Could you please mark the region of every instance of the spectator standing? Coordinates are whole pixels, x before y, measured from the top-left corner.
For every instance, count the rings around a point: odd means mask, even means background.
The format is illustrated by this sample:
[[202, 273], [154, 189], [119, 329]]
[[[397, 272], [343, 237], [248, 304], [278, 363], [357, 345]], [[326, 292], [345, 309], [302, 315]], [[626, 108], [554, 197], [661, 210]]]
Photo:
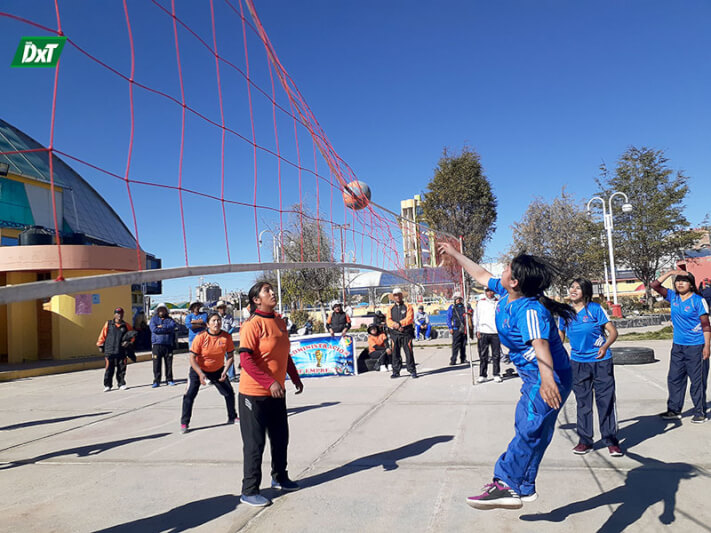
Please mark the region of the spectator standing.
[[476, 333], [478, 353], [480, 361], [480, 375], [477, 381], [481, 383], [487, 381], [487, 370], [489, 359], [489, 347], [491, 351], [491, 357], [493, 378], [495, 382], [502, 382], [500, 370], [501, 349], [500, 340], [496, 328], [495, 313], [498, 300], [494, 291], [486, 287], [483, 296], [478, 300], [474, 316], [474, 329]]
[[207, 327], [207, 313], [201, 310], [202, 304], [198, 301], [194, 301], [190, 303], [188, 310], [189, 312], [185, 319], [185, 326], [187, 327], [189, 336], [189, 346], [192, 346], [192, 342], [199, 333], [206, 331]]
[[600, 431], [603, 443], [608, 449], [610, 456], [617, 457], [623, 455], [617, 436], [617, 426], [614, 366], [611, 352], [609, 348], [617, 339], [617, 330], [600, 305], [592, 301], [592, 282], [583, 278], [577, 278], [570, 284], [569, 293], [571, 304], [577, 314], [567, 325], [562, 320], [558, 321], [561, 340], [565, 341], [566, 333], [570, 340], [571, 367], [573, 374], [573, 389], [577, 404], [577, 419], [576, 430], [580, 440], [572, 452], [581, 456], [593, 450], [593, 395], [597, 407]]
[[[227, 376], [227, 367], [233, 364], [234, 344], [231, 335], [221, 330], [221, 320], [218, 313], [211, 313], [207, 319], [208, 329], [196, 335], [190, 347], [190, 368], [188, 378], [188, 387], [183, 397], [181, 420], [181, 434], [188, 431], [192, 413], [193, 404], [201, 385], [206, 385], [208, 379], [212, 383], [225, 400], [228, 415], [227, 424], [233, 424], [238, 419], [235, 406], [235, 395]], [[225, 363], [225, 355], [229, 356]]]
[[392, 293], [395, 303], [388, 308], [386, 316], [386, 320], [392, 345], [392, 371], [391, 378], [399, 378], [402, 365], [401, 351], [404, 351], [406, 360], [406, 367], [412, 378], [417, 378], [416, 365], [413, 351], [414, 325], [414, 314], [412, 306], [404, 302], [404, 297], [402, 289], [396, 287]]
[[344, 313], [342, 305], [339, 301], [333, 304], [332, 311], [328, 317], [327, 322], [327, 331], [333, 336], [336, 334], [345, 335], [351, 327], [351, 320], [349, 315], [345, 312]]
[[272, 475], [271, 487], [276, 490], [289, 491], [299, 490], [299, 485], [288, 478], [287, 457], [289, 434], [286, 401], [285, 380], [287, 372], [299, 395], [303, 390], [303, 386], [290, 354], [290, 343], [285, 322], [275, 311], [277, 299], [272, 286], [266, 282], [257, 282], [248, 292], [250, 317], [241, 327], [239, 351], [242, 369], [242, 374], [239, 386], [239, 411], [241, 419], [240, 427], [243, 445], [243, 474], [241, 502], [252, 506], [263, 507], [271, 504], [271, 500], [259, 493], [262, 475], [262, 460], [267, 434], [270, 440]]
[[162, 378], [162, 367], [164, 367], [166, 380], [169, 386], [174, 386], [175, 382], [173, 376], [173, 351], [175, 343], [175, 333], [176, 323], [169, 317], [167, 305], [161, 302], [155, 309], [155, 313], [151, 319], [149, 326], [151, 334], [153, 369], [154, 378], [152, 388], [159, 388]]
[[466, 363], [467, 323], [467, 310], [464, 305], [462, 296], [458, 293], [454, 293], [454, 303], [449, 306], [447, 313], [447, 323], [452, 339], [452, 351], [450, 359], [450, 366], [456, 365], [457, 357], [459, 354], [460, 363]]
[[118, 306], [114, 311], [114, 317], [103, 326], [97, 341], [97, 345], [104, 354], [105, 359], [104, 392], [112, 390], [113, 378], [115, 372], [117, 385], [120, 390], [127, 390], [125, 379], [128, 350], [135, 337], [129, 338], [128, 332], [132, 331], [132, 326], [124, 321], [124, 309]]
[[[216, 303], [216, 310], [221, 319], [221, 329], [231, 336], [234, 332], [236, 328], [236, 323], [232, 314], [227, 313], [227, 303], [221, 300]], [[235, 381], [235, 365], [228, 366], [228, 377], [231, 381]]]
[[424, 306], [420, 305], [418, 308], [418, 311], [415, 316], [415, 338], [420, 341], [420, 334], [423, 328], [425, 329], [424, 336], [425, 340], [430, 340], [431, 336], [431, 326], [429, 316], [424, 310]]
[[[706, 391], [709, 368], [711, 329], [709, 322], [709, 310], [706, 302], [698, 293], [693, 274], [683, 270], [675, 270], [666, 273], [651, 283], [653, 289], [670, 302], [673, 331], [673, 339], [667, 383], [668, 393], [667, 411], [659, 415], [666, 420], [680, 419], [686, 391], [687, 377], [690, 382], [690, 393], [694, 407], [691, 423], [704, 423], [706, 419]], [[674, 289], [668, 290], [661, 285], [669, 276], [675, 276], [673, 283]]]

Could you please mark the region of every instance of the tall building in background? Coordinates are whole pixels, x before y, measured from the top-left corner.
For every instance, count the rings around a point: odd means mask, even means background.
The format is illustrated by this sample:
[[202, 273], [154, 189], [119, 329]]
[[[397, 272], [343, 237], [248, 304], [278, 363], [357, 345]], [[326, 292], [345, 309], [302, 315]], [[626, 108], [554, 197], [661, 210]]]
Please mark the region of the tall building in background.
[[434, 234], [423, 221], [423, 211], [421, 205], [421, 196], [416, 194], [413, 198], [401, 200], [401, 227], [403, 242], [404, 264], [406, 269], [429, 267], [436, 267], [436, 254], [432, 252], [431, 248], [434, 244]]
[[206, 303], [212, 303], [217, 301], [221, 299], [222, 294], [222, 290], [219, 284], [215, 283], [201, 283], [196, 289], [196, 299], [201, 302]]

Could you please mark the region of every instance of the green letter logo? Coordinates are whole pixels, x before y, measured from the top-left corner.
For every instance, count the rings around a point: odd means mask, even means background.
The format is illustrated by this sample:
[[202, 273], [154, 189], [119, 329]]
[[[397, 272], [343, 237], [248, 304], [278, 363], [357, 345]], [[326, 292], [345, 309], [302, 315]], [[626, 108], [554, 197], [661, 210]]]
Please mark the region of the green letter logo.
[[54, 37], [43, 36], [39, 37], [22, 37], [12, 62], [11, 67], [55, 67], [58, 61], [67, 37], [61, 36]]

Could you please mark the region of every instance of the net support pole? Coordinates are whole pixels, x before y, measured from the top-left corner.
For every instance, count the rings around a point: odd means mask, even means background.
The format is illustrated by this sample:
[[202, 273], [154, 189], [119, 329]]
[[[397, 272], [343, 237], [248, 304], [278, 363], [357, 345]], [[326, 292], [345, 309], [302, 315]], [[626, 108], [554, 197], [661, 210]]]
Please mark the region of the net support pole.
[[[468, 315], [469, 297], [465, 280], [465, 271], [463, 266], [461, 270], [462, 294], [464, 299], [466, 326], [467, 344], [472, 383], [472, 386], [476, 384], [473, 356], [472, 336], [470, 328], [473, 328], [473, 318]], [[463, 236], [459, 235], [460, 253], [464, 254], [463, 243]]]

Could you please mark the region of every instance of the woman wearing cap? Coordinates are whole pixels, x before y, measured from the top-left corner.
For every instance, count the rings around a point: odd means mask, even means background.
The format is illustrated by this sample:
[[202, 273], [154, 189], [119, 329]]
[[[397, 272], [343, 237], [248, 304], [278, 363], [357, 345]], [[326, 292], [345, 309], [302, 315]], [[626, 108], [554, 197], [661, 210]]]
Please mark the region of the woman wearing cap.
[[190, 366], [187, 389], [183, 399], [181, 419], [181, 433], [187, 433], [191, 419], [193, 404], [201, 385], [205, 385], [208, 379], [225, 399], [228, 417], [227, 424], [233, 424], [237, 418], [235, 406], [235, 395], [227, 376], [227, 368], [233, 364], [234, 351], [235, 347], [231, 335], [221, 330], [221, 320], [218, 313], [211, 313], [207, 319], [208, 329], [197, 335], [191, 344], [190, 351]]
[[201, 311], [202, 304], [198, 301], [194, 301], [190, 303], [188, 310], [189, 312], [185, 319], [185, 324], [188, 330], [189, 336], [189, 345], [191, 346], [194, 339], [197, 335], [207, 329], [207, 313]]
[[[673, 328], [673, 338], [667, 382], [669, 394], [666, 411], [660, 415], [664, 419], [671, 420], [680, 419], [686, 391], [687, 378], [691, 381], [690, 393], [694, 406], [694, 413], [691, 423], [704, 423], [706, 419], [706, 389], [709, 367], [711, 328], [709, 321], [709, 310], [705, 301], [698, 293], [693, 275], [683, 270], [673, 270], [662, 275], [659, 279], [652, 282], [651, 287], [670, 303]], [[671, 276], [675, 276], [672, 290], [667, 290], [661, 284]]]
[[376, 367], [382, 372], [387, 371], [390, 364], [390, 356], [392, 352], [389, 346], [387, 335], [383, 332], [379, 326], [375, 324], [371, 324], [368, 329], [368, 346], [369, 358], [379, 360]]
[[574, 319], [566, 325], [563, 320], [559, 320], [559, 333], [563, 342], [568, 335], [571, 348], [571, 366], [573, 373], [573, 390], [577, 404], [577, 417], [576, 430], [580, 440], [572, 452], [581, 456], [593, 450], [593, 395], [597, 407], [600, 431], [603, 443], [608, 449], [610, 456], [617, 457], [623, 455], [617, 436], [617, 425], [614, 368], [610, 347], [617, 339], [617, 330], [600, 305], [592, 301], [592, 283], [584, 278], [577, 278], [569, 285], [569, 295], [572, 306], [577, 313]]
[[269, 436], [272, 460], [271, 485], [273, 489], [287, 491], [298, 490], [299, 485], [289, 479], [287, 469], [287, 451], [289, 435], [285, 395], [285, 380], [287, 372], [297, 390], [297, 395], [303, 391], [303, 386], [290, 354], [290, 343], [285, 322], [275, 311], [277, 300], [272, 287], [268, 282], [257, 282], [248, 293], [250, 317], [240, 328], [240, 346], [239, 351], [242, 370], [239, 386], [238, 405], [243, 446], [243, 474], [241, 503], [261, 507], [272, 504], [270, 500], [259, 493], [262, 471], [261, 464], [267, 435]]
[[175, 337], [175, 322], [170, 318], [166, 304], [160, 303], [155, 310], [155, 314], [151, 317], [150, 324], [154, 380], [152, 385], [153, 389], [159, 387], [162, 379], [162, 367], [165, 366], [165, 375], [167, 384], [171, 386], [175, 385], [173, 374], [173, 353]]
[[498, 460], [494, 469], [493, 482], [486, 485], [482, 494], [467, 498], [467, 504], [478, 509], [498, 508], [519, 509], [526, 502], [537, 500], [536, 477], [543, 456], [552, 439], [558, 414], [571, 391], [572, 375], [569, 358], [560, 338], [554, 317], [558, 316], [569, 322], [575, 315], [573, 308], [545, 297], [544, 292], [551, 285], [556, 269], [540, 258], [522, 253], [513, 259], [499, 279], [446, 243], [438, 245], [439, 253], [450, 255], [480, 284], [491, 289], [501, 297], [496, 309], [496, 326], [502, 343], [509, 348], [510, 358], [522, 380], [521, 395], [515, 411], [515, 436]]

